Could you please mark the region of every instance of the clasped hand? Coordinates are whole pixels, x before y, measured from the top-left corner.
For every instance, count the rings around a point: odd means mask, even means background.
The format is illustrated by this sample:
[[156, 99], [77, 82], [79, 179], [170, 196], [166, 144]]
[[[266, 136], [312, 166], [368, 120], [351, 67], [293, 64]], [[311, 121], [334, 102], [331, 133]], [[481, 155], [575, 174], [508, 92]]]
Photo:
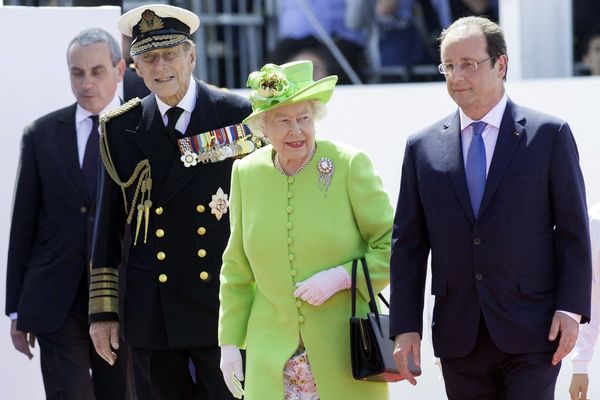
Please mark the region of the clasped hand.
[[344, 267], [340, 266], [318, 272], [306, 280], [296, 284], [297, 287], [293, 295], [300, 298], [313, 306], [320, 306], [333, 295], [339, 291], [350, 288], [351, 284], [351, 279]]

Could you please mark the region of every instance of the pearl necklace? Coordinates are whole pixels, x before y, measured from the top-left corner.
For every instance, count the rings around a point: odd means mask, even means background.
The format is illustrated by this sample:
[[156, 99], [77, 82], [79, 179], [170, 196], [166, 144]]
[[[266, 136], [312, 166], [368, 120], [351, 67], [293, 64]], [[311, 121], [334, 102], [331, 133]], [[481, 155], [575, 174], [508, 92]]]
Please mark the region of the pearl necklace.
[[287, 174], [281, 165], [276, 152], [274, 150], [273, 155], [273, 161], [274, 165], [278, 171], [282, 174], [286, 176], [294, 176], [301, 172], [310, 162], [312, 159], [315, 153], [316, 149], [316, 144], [313, 146], [309, 156], [308, 156], [302, 164], [295, 172], [291, 174]]

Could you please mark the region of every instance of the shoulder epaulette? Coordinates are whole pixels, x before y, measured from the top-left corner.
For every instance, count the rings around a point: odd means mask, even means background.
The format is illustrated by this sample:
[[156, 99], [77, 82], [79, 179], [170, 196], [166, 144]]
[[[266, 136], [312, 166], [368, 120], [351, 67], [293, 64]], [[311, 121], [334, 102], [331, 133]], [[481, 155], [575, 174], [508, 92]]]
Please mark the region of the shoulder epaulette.
[[[131, 176], [125, 181], [120, 178], [111, 155], [107, 137], [106, 124], [110, 119], [123, 114], [141, 104], [141, 100], [137, 97], [130, 100], [114, 110], [102, 114], [100, 118], [100, 155], [105, 168], [110, 177], [120, 188], [122, 192], [125, 209], [128, 216], [127, 223], [130, 224], [136, 209], [137, 211], [137, 220], [134, 244], [136, 244], [143, 218], [145, 217], [145, 227], [144, 242], [146, 244], [149, 218], [149, 211], [152, 204], [150, 197], [152, 185], [151, 170], [149, 160], [145, 159], [139, 162]], [[126, 189], [134, 185], [135, 184], [134, 194], [130, 205], [127, 200]]]
[[113, 110], [104, 113], [100, 116], [99, 123], [104, 124], [111, 119], [115, 117], [123, 114], [137, 106], [142, 103], [139, 97], [135, 97]]

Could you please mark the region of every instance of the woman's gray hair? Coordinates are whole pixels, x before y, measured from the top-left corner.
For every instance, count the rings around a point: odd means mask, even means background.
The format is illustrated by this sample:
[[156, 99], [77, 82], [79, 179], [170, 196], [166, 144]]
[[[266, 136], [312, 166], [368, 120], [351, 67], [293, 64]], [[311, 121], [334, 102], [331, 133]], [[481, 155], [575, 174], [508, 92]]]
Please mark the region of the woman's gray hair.
[[[250, 129], [253, 135], [260, 137], [264, 137], [265, 126], [265, 122], [266, 114], [271, 111], [267, 111], [253, 118], [246, 122], [246, 124]], [[326, 116], [327, 112], [327, 108], [325, 104], [320, 101], [316, 100], [309, 100], [307, 101], [311, 106], [314, 120], [317, 121], [322, 119]]]
[[67, 61], [69, 65], [69, 59], [68, 55], [71, 48], [74, 44], [77, 44], [81, 47], [97, 43], [106, 43], [109, 49], [112, 65], [115, 66], [121, 61], [122, 57], [120, 46], [112, 35], [103, 29], [94, 27], [82, 31], [74, 38], [70, 42], [67, 49]]

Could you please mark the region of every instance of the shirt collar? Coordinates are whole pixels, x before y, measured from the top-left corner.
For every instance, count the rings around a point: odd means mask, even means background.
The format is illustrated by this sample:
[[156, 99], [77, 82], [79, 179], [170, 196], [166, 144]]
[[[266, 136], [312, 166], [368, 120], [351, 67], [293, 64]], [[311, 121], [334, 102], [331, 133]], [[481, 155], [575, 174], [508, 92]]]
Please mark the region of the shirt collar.
[[79, 104], [77, 104], [75, 118], [76, 123], [78, 124], [90, 117], [92, 115], [99, 115], [117, 108], [121, 105], [121, 101], [117, 93], [115, 93], [114, 97], [108, 104], [108, 105], [103, 108], [100, 113], [96, 114], [91, 112], [83, 107]]
[[[498, 129], [499, 129], [506, 107], [507, 106], [508, 98], [505, 93], [498, 103], [480, 120]], [[466, 115], [460, 107], [459, 109], [461, 127], [461, 131], [474, 122], [476, 122]]]
[[[196, 92], [197, 90], [195, 82], [191, 75], [187, 92], [176, 106], [181, 108], [187, 112], [192, 113], [194, 109], [196, 98]], [[161, 115], [164, 119], [167, 111], [172, 107], [164, 102], [155, 94], [156, 101]]]

